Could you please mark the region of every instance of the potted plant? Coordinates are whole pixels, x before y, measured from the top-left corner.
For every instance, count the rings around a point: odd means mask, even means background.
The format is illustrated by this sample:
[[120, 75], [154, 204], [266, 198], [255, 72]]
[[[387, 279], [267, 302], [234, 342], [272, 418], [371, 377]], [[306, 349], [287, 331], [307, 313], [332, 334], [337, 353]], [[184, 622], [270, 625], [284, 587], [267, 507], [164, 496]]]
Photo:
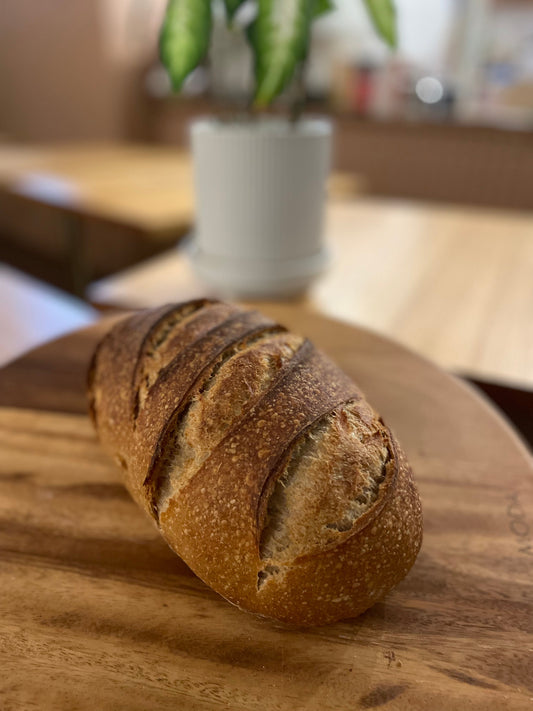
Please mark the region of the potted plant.
[[[230, 121], [213, 118], [195, 121], [191, 128], [197, 209], [194, 264], [202, 277], [225, 294], [242, 297], [282, 297], [302, 291], [323, 268], [328, 259], [322, 236], [325, 184], [329, 170], [332, 127], [327, 119], [302, 117], [305, 66], [312, 23], [319, 16], [334, 9], [333, 0], [224, 0], [228, 22], [232, 23], [243, 5], [254, 6], [255, 13], [244, 29], [254, 57], [255, 90], [247, 116]], [[160, 54], [175, 91], [179, 91], [188, 75], [199, 65], [208, 52], [212, 25], [211, 0], [169, 0], [160, 36]], [[392, 47], [396, 41], [395, 11], [391, 0], [362, 0], [368, 9], [378, 34]], [[267, 115], [263, 112], [292, 82], [298, 85], [288, 117]]]

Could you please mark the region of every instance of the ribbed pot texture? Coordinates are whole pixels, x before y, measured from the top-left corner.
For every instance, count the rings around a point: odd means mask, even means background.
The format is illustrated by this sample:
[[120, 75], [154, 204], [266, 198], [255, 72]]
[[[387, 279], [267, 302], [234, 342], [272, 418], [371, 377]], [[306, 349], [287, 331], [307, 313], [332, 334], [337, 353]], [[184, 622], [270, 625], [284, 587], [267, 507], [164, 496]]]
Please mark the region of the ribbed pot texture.
[[285, 120], [273, 118], [255, 122], [225, 123], [212, 119], [197, 120], [191, 127], [197, 209], [197, 217], [194, 262], [200, 276], [227, 295], [237, 296], [278, 297], [302, 291], [324, 267], [328, 257], [323, 242], [323, 220], [326, 184], [330, 163], [332, 129], [329, 121], [321, 119], [306, 119], [294, 125]]

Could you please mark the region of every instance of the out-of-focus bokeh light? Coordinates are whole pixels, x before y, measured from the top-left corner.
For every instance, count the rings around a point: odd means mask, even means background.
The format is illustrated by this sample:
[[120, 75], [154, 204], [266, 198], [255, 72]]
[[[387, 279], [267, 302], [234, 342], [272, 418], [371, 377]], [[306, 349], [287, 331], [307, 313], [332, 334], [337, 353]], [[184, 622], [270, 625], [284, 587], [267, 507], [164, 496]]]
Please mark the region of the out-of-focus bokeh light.
[[417, 96], [423, 103], [430, 104], [438, 103], [443, 98], [444, 90], [442, 83], [434, 77], [426, 76], [417, 81], [415, 89]]

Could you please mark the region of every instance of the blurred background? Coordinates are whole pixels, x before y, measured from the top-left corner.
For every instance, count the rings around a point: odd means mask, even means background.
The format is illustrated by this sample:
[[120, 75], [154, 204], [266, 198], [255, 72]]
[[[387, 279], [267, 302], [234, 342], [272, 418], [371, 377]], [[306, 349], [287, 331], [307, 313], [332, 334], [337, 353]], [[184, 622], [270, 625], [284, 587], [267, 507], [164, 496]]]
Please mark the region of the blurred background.
[[[124, 271], [173, 249], [194, 223], [187, 131], [191, 118], [208, 114], [233, 115], [246, 107], [251, 86], [251, 57], [241, 34], [226, 27], [221, 6], [215, 14], [214, 41], [208, 60], [189, 77], [182, 95], [174, 96], [157, 57], [157, 38], [166, 0], [3, 0], [0, 22], [0, 251], [3, 311], [14, 297], [8, 287], [20, 273], [75, 295], [85, 303], [84, 319], [94, 318], [93, 307], [136, 306], [165, 297], [156, 287], [161, 275], [152, 276], [153, 294], [142, 279], [131, 283], [133, 296], [114, 290]], [[460, 235], [476, 231], [482, 223], [490, 232], [494, 212], [501, 221], [492, 262], [501, 261], [507, 237], [520, 230], [520, 249], [514, 261], [522, 265], [521, 322], [513, 327], [525, 337], [523, 324], [533, 321], [531, 285], [533, 182], [533, 3], [525, 0], [397, 0], [400, 48], [392, 55], [374, 34], [363, 6], [350, 0], [337, 0], [337, 11], [315, 22], [306, 88], [310, 112], [332, 116], [336, 129], [333, 168], [337, 178], [335, 198], [370, 205], [394, 205], [396, 212], [386, 212], [389, 229], [420, 230], [404, 206], [419, 205], [426, 221], [422, 240], [431, 241], [431, 219], [423, 206], [433, 206], [452, 232], [458, 215], [467, 220]], [[337, 307], [322, 310], [390, 334], [456, 371], [475, 371], [447, 354], [441, 358], [433, 339], [397, 333], [372, 313], [342, 306], [343, 295], [336, 293]], [[509, 340], [514, 365], [491, 376], [491, 366], [473, 376], [526, 390], [533, 387], [533, 353]], [[456, 314], [462, 299], [462, 283], [455, 278], [449, 287]], [[510, 271], [496, 277], [500, 295], [517, 277]], [[486, 330], [498, 296], [493, 292], [482, 313]], [[476, 258], [485, 248], [477, 243], [466, 271], [476, 279]], [[189, 275], [176, 273], [172, 281], [188, 284]], [[410, 254], [410, 263], [422, 264], [426, 258]], [[506, 322], [518, 309], [512, 306], [501, 318]], [[491, 336], [499, 345], [509, 334]], [[436, 317], [425, 314], [425, 328]], [[101, 283], [119, 274], [118, 281]]]
[[[522, 0], [397, 0], [400, 44], [398, 53], [391, 55], [372, 30], [362, 4], [347, 0], [338, 0], [338, 10], [315, 23], [307, 87], [310, 111], [330, 114], [336, 121], [334, 168], [356, 174], [365, 194], [523, 209], [533, 208], [533, 3]], [[172, 97], [166, 75], [157, 58], [157, 38], [166, 0], [48, 0], [47, 5], [26, 0], [4, 0], [0, 25], [0, 144], [28, 144], [148, 142], [154, 145], [187, 146], [187, 124], [198, 115], [244, 108], [251, 84], [251, 59], [241, 33], [226, 29], [221, 7], [214, 28], [215, 42], [207, 64], [194, 72], [181, 95]], [[69, 289], [68, 276], [57, 265], [59, 247], [51, 215], [23, 215], [3, 195], [0, 216], [1, 239], [13, 248], [9, 255], [4, 244], [1, 258], [15, 260], [16, 247], [31, 268], [31, 255], [23, 255], [25, 247], [49, 259], [47, 277]], [[158, 245], [137, 245], [129, 254], [108, 256], [108, 263], [93, 254], [93, 276], [99, 276], [165, 245], [164, 240]], [[127, 242], [131, 239], [106, 225], [106, 247], [111, 238]], [[4, 171], [12, 167], [13, 155], [3, 154]]]

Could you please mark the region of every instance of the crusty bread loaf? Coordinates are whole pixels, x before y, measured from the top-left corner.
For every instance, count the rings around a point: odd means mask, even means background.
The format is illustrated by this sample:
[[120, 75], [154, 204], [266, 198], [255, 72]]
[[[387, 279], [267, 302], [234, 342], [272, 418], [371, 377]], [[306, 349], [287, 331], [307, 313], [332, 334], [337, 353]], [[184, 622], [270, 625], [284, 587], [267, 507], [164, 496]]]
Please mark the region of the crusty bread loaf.
[[90, 410], [101, 442], [122, 469], [130, 494], [154, 520], [166, 541], [200, 578], [229, 601], [244, 609], [294, 625], [315, 625], [357, 615], [377, 601], [407, 574], [420, 548], [422, 532], [421, 508], [409, 466], [396, 440], [351, 380], [312, 344], [261, 315], [230, 304], [201, 300], [138, 313], [119, 322], [100, 343], [94, 355], [89, 376]]

